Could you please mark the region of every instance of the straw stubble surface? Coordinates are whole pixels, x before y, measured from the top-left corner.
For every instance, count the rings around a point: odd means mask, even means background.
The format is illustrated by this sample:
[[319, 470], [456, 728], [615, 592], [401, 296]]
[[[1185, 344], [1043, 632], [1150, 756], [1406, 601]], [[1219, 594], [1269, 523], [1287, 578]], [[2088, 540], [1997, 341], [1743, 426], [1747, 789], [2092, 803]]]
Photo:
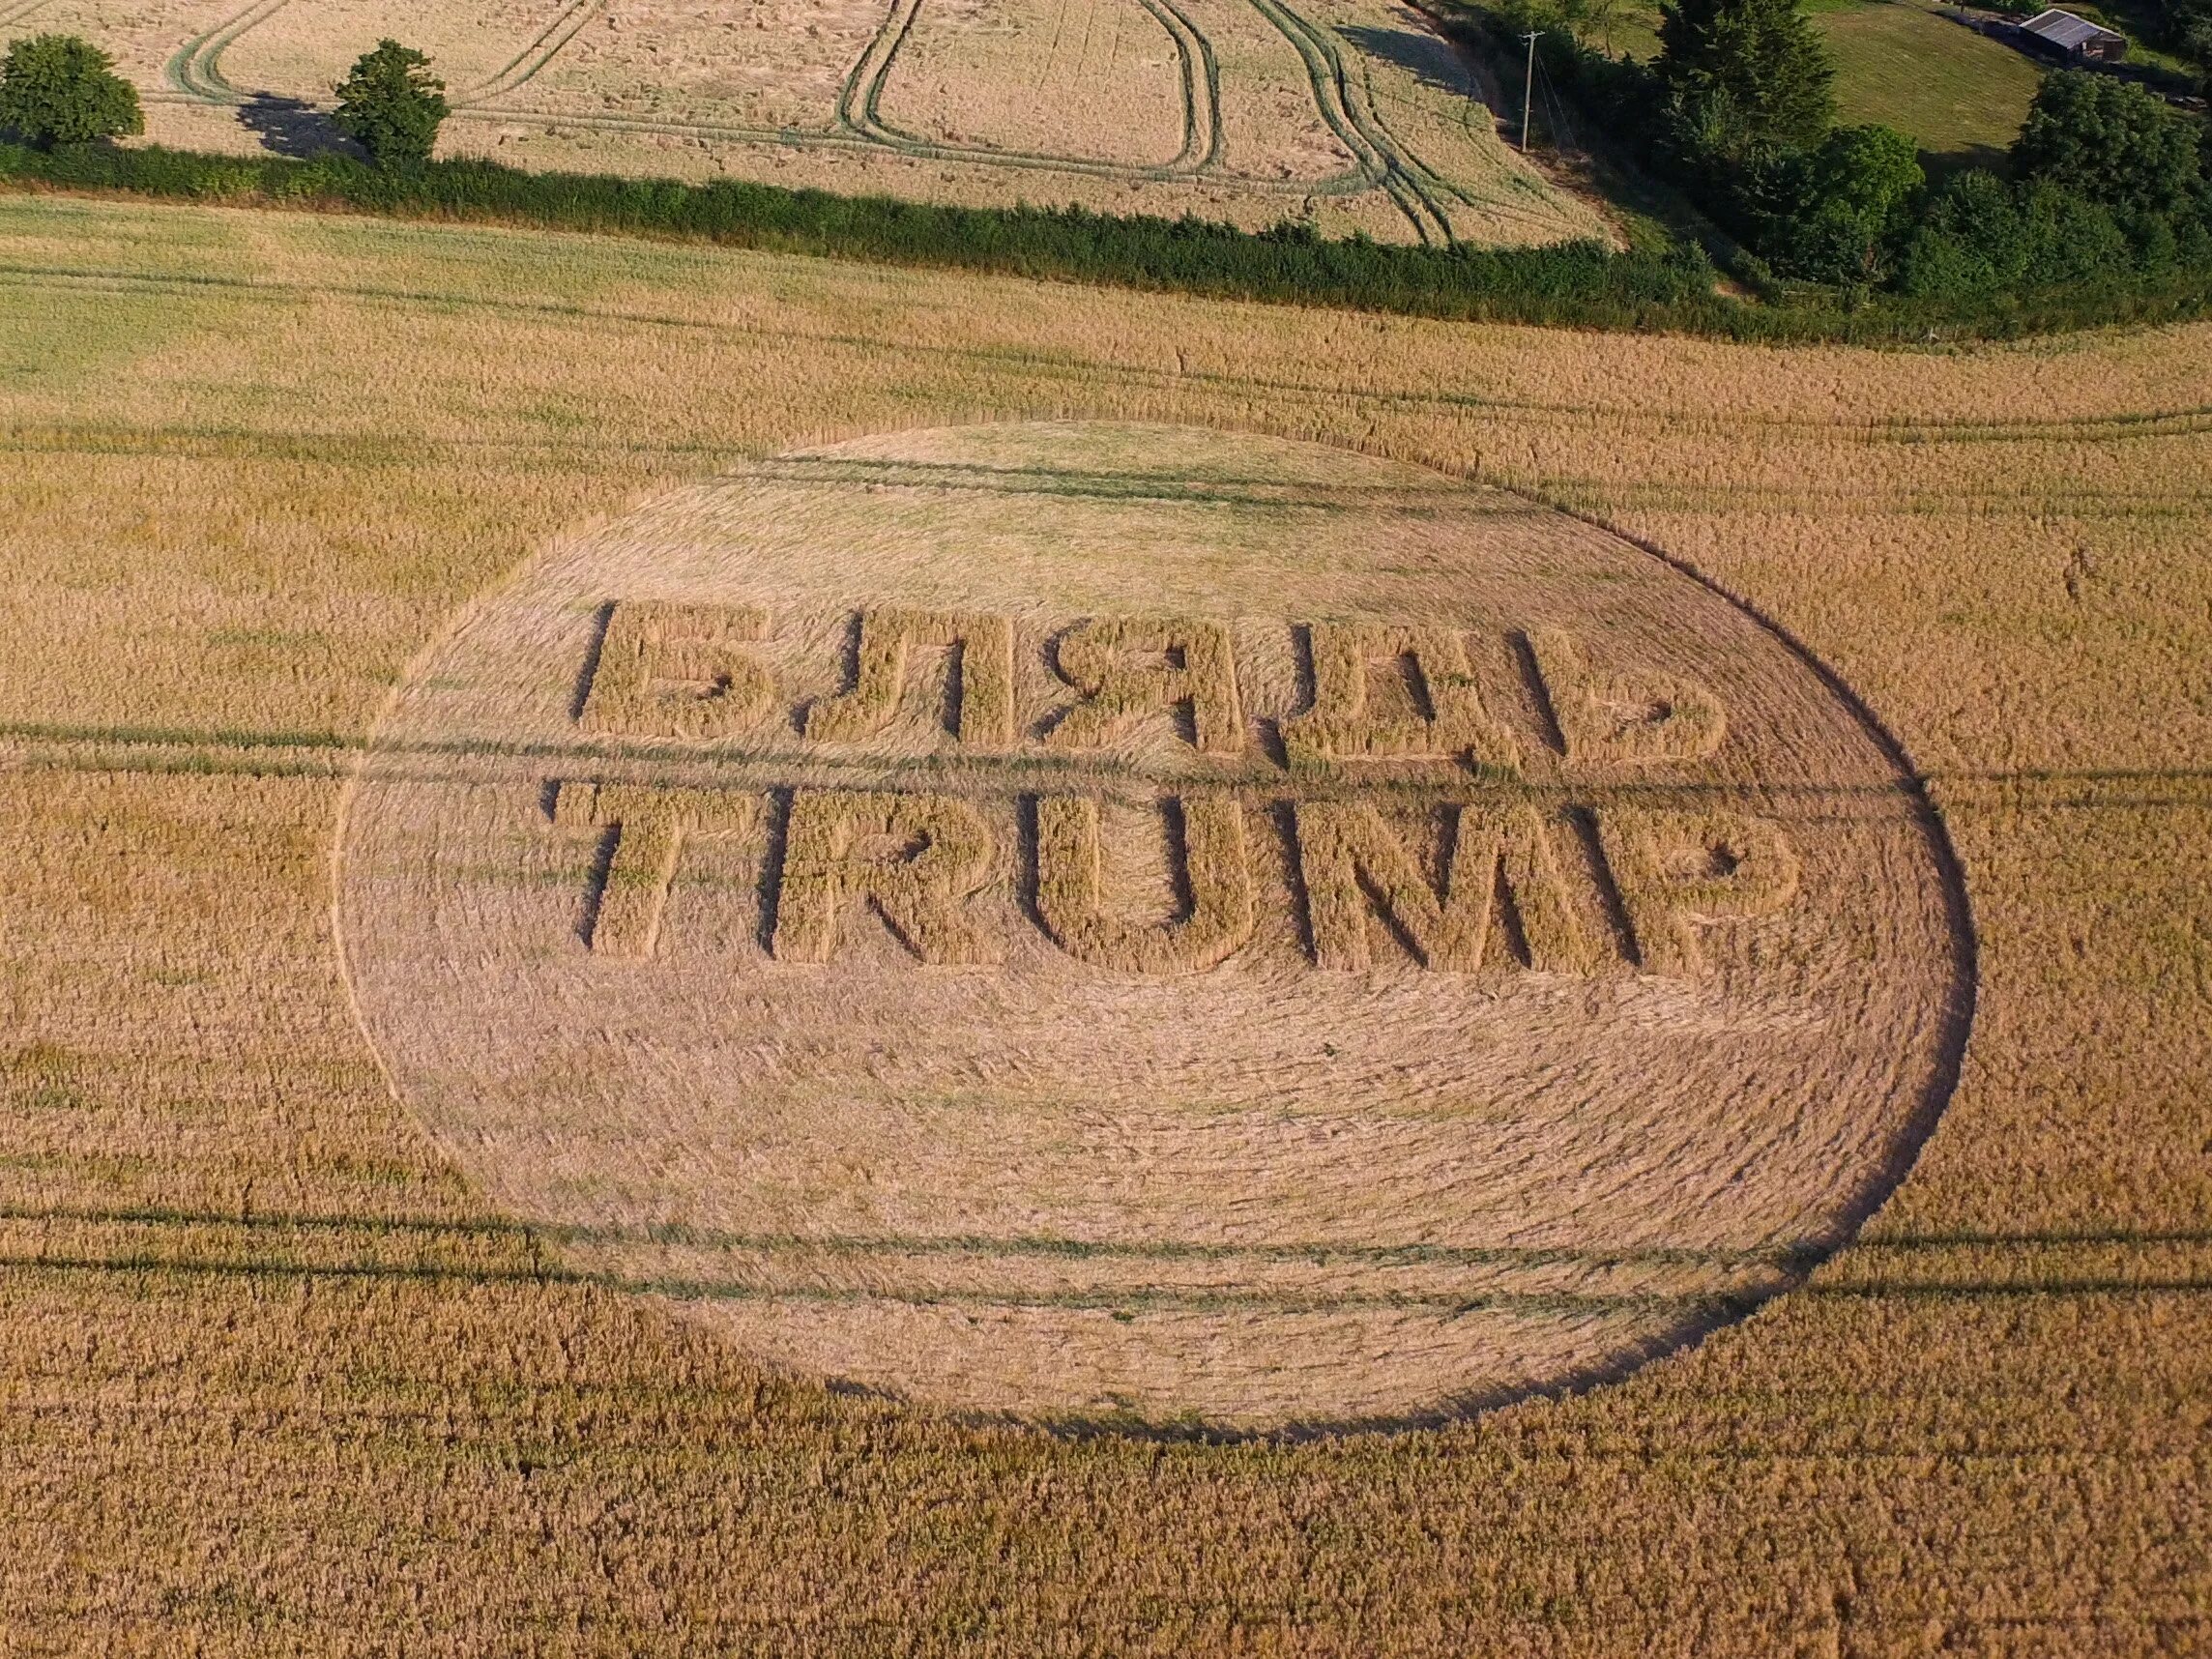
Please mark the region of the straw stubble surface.
[[389, 37], [427, 53], [452, 106], [440, 142], [446, 155], [487, 155], [520, 167], [704, 180], [727, 178], [974, 205], [1043, 204], [1230, 221], [1254, 230], [1295, 219], [1330, 236], [1513, 247], [1616, 235], [1591, 204], [1563, 189], [1503, 142], [1468, 64], [1405, 0], [893, 0], [888, 4], [782, 0], [511, 0], [472, 8], [365, 0], [10, 0], [0, 6], [0, 40], [47, 31], [81, 34], [111, 53], [143, 94], [151, 141], [237, 152], [315, 153], [344, 142], [331, 121], [335, 87], [360, 54]]
[[[1178, 1651], [1513, 1652], [2188, 1652], [2206, 1633], [2206, 1072], [2212, 946], [2203, 383], [2212, 333], [2195, 328], [1938, 356], [1740, 348], [1270, 311], [611, 244], [242, 214], [16, 201], [0, 208], [7, 422], [7, 1076], [0, 1469], [6, 1639], [26, 1649], [218, 1650]], [[380, 709], [447, 618], [543, 546], [708, 477], [815, 442], [989, 416], [1192, 422], [1327, 440], [1531, 490], [1658, 545], [1771, 615], [1863, 696], [1923, 771], [1962, 860], [1977, 940], [1975, 1026], [1958, 1090], [1911, 1174], [1855, 1244], [1758, 1315], [1613, 1386], [1412, 1434], [1208, 1447], [970, 1424], [763, 1370], [670, 1307], [580, 1277], [445, 1159], [392, 1096], [348, 1004], [331, 913], [340, 795]]]

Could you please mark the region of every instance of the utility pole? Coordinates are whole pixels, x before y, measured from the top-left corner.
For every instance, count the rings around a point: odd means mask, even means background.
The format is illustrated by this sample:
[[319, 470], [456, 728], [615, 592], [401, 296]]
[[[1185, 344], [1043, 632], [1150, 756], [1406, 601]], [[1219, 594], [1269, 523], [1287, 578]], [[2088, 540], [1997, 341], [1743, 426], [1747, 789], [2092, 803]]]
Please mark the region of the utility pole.
[[1534, 45], [1542, 31], [1531, 31], [1525, 37], [1528, 47], [1527, 67], [1525, 76], [1524, 116], [1520, 136], [1520, 150], [1526, 154], [1529, 132]]

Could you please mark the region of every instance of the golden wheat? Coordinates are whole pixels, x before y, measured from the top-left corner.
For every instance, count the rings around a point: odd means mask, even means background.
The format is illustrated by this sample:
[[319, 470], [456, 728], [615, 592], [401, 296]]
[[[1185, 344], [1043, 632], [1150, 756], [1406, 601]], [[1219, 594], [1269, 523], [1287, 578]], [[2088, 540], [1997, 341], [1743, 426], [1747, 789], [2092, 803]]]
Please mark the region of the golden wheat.
[[[1707, 342], [1441, 326], [437, 227], [20, 198], [0, 203], [8, 570], [5, 1112], [0, 1644], [31, 1650], [1032, 1652], [1685, 1653], [2189, 1652], [2212, 1605], [2201, 1529], [2208, 1360], [2202, 1082], [2212, 1063], [2212, 792], [2202, 326], [1938, 353], [1744, 350]], [[996, 416], [1162, 421], [1324, 439], [1536, 492], [1657, 545], [1780, 622], [1867, 701], [1929, 783], [1962, 864], [1975, 935], [1973, 1040], [1941, 1124], [1873, 1226], [1798, 1292], [1624, 1382], [1412, 1434], [1240, 1446], [1157, 1443], [969, 1422], [781, 1375], [660, 1303], [564, 1270], [390, 1097], [333, 963], [331, 843], [349, 771], [392, 688], [453, 612], [571, 527], [813, 439]], [[748, 945], [758, 874], [732, 838], [665, 918], [658, 951]], [[587, 856], [522, 785], [513, 831], [547, 849], [546, 935], [571, 944]], [[959, 1301], [974, 1266], [944, 1237], [915, 1245], [946, 1295], [889, 1335], [988, 1338], [1011, 1321]], [[1758, 863], [1694, 809], [1657, 890], [1695, 916], [1716, 849]], [[1670, 1293], [1682, 1282], [1623, 1247], [1619, 1262], [1550, 1265], [1559, 1295]], [[1628, 649], [1575, 627], [1586, 662], [1641, 689], [1669, 658], [1656, 632]], [[902, 1176], [885, 1160], [852, 1172], [836, 1223], [863, 1235]], [[1188, 1318], [1127, 1302], [1039, 1244], [1038, 1279], [1139, 1319]], [[1169, 582], [1150, 609], [1190, 610], [1239, 568], [1236, 549]], [[1476, 1294], [1482, 1264], [1408, 1259], [1415, 1294]], [[1152, 1283], [1187, 1298], [1215, 1269], [1204, 1253], [1158, 1263]], [[778, 696], [836, 695], [839, 621], [824, 611], [821, 677]], [[927, 1123], [1003, 1156], [958, 1097]], [[1261, 891], [1282, 878], [1257, 816], [1248, 847]], [[1191, 446], [1189, 472], [1235, 478], [1231, 447]], [[467, 769], [483, 755], [427, 748], [392, 766]], [[1622, 773], [1658, 792], [1667, 762], [1629, 761]], [[1773, 1264], [1744, 1260], [1732, 1288], [1773, 1284]], [[1738, 726], [1741, 687], [1698, 680]], [[1042, 1181], [1060, 1151], [1012, 1148]], [[831, 1236], [822, 1280], [853, 1282]], [[1854, 796], [1808, 805], [1848, 823]]]
[[1797, 889], [1801, 863], [1780, 827], [1732, 813], [1664, 814], [1613, 812], [1600, 815], [1599, 830], [1635, 939], [1641, 965], [1657, 972], [1696, 972], [1701, 965], [1700, 921], [1771, 914], [1786, 905]]
[[1605, 762], [1698, 759], [1715, 753], [1726, 736], [1726, 712], [1707, 690], [1675, 677], [1647, 678], [1640, 682], [1594, 675], [1573, 637], [1558, 628], [1536, 630], [1528, 641], [1570, 759]]
[[1166, 925], [1135, 924], [1113, 913], [1101, 881], [1099, 803], [1091, 797], [1047, 796], [1036, 800], [1036, 903], [1041, 919], [1067, 950], [1086, 961], [1140, 974], [1198, 972], [1215, 966], [1248, 941], [1257, 920], [1242, 804], [1230, 793], [1208, 792], [1180, 797], [1168, 805], [1177, 822], [1181, 878], [1190, 895], [1188, 913]]
[[1519, 744], [1484, 709], [1479, 688], [1470, 675], [1464, 641], [1451, 629], [1322, 623], [1310, 628], [1314, 688], [1313, 708], [1284, 722], [1283, 739], [1295, 765], [1332, 760], [1398, 756], [1469, 757], [1477, 765], [1512, 770], [1520, 764]]
[[791, 804], [775, 919], [774, 953], [780, 961], [828, 962], [836, 949], [842, 910], [863, 899], [921, 961], [938, 964], [973, 963], [991, 959], [990, 941], [964, 916], [962, 901], [987, 879], [992, 861], [987, 832], [972, 805], [949, 797], [800, 791]]
[[597, 733], [655, 734], [683, 738], [712, 736], [759, 717], [774, 696], [774, 684], [744, 648], [761, 638], [769, 621], [761, 607], [710, 611], [634, 601], [612, 607], [581, 722], [585, 730]]
[[910, 655], [916, 648], [949, 647], [957, 654], [946, 674], [956, 676], [956, 733], [963, 743], [1001, 747], [1011, 742], [1013, 715], [1013, 635], [1008, 618], [893, 609], [872, 609], [861, 614], [858, 628], [854, 684], [846, 693], [812, 705], [805, 713], [806, 736], [822, 742], [852, 742], [872, 735], [892, 717], [906, 689]]
[[1096, 618], [1067, 630], [1056, 641], [1056, 664], [1060, 674], [1083, 695], [1046, 738], [1049, 743], [1063, 748], [1097, 748], [1114, 741], [1133, 719], [1166, 707], [1187, 711], [1196, 749], [1206, 754], [1234, 755], [1243, 748], [1244, 735], [1228, 629], [1221, 623], [1193, 618]]
[[81, 34], [112, 52], [145, 96], [151, 142], [247, 153], [340, 141], [328, 120], [335, 85], [377, 40], [394, 36], [427, 53], [452, 106], [440, 139], [446, 155], [485, 156], [527, 168], [706, 180], [728, 178], [972, 205], [1075, 204], [1103, 212], [1192, 215], [1261, 230], [1285, 219], [1392, 241], [1516, 246], [1619, 237], [1604, 213], [1502, 141], [1470, 63], [1417, 11], [1384, 0], [1183, 0], [1172, 7], [1128, 0], [901, 0], [887, 6], [849, 0], [735, 0], [704, 11], [664, 0], [495, 0], [491, 5], [393, 7], [389, 0], [296, 0], [240, 8], [214, 0], [39, 0], [0, 10], [0, 39], [52, 28]]

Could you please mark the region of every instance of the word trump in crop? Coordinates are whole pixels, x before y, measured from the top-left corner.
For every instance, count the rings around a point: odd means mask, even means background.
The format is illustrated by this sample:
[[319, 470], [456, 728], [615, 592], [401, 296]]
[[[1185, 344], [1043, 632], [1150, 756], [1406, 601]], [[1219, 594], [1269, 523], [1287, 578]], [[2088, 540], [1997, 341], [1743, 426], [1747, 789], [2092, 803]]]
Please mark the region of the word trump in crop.
[[[800, 697], [784, 680], [797, 672], [766, 608], [643, 602], [609, 606], [579, 715], [583, 731], [597, 738], [724, 741], [777, 727], [812, 745], [866, 743], [891, 729], [903, 709], [930, 692], [956, 747], [979, 758], [1023, 749], [1070, 757], [1109, 748], [1150, 726], [1173, 732], [1193, 759], [1230, 770], [1253, 761], [1301, 770], [1391, 760], [1455, 760], [1485, 771], [1519, 771], [1529, 731], [1575, 764], [1602, 767], [1702, 760], [1716, 751], [1727, 733], [1724, 709], [1708, 689], [1670, 674], [1600, 666], [1563, 630], [1540, 627], [1475, 638], [1456, 626], [1321, 621], [1274, 628], [1273, 655], [1290, 668], [1272, 679], [1239, 659], [1240, 637], [1221, 620], [1178, 615], [1091, 617], [1049, 629], [976, 611], [868, 607], [849, 617], [839, 690]], [[1297, 707], [1256, 717], [1251, 690], [1265, 680], [1277, 703], [1294, 694]], [[1524, 698], [1508, 719], [1492, 706], [1477, 660], [1487, 661], [1492, 693]]]
[[[1101, 851], [1101, 796], [1048, 792], [1004, 800], [873, 789], [727, 790], [570, 779], [553, 786], [550, 811], [555, 826], [594, 831], [603, 859], [594, 877], [587, 940], [595, 955], [641, 961], [656, 954], [682, 859], [697, 844], [737, 842], [760, 871], [766, 951], [778, 963], [833, 963], [860, 928], [885, 927], [921, 965], [987, 965], [1003, 958], [1009, 926], [1033, 925], [1068, 955], [1098, 968], [1147, 975], [1204, 972], [1245, 948], [1268, 906], [1294, 917], [1306, 960], [1319, 970], [1367, 970], [1385, 953], [1439, 973], [1528, 971], [1584, 975], [1633, 969], [1686, 978], [1700, 975], [1707, 927], [1777, 914], [1798, 891], [1799, 861], [1783, 830], [1766, 818], [1725, 812], [1664, 812], [1605, 805], [1546, 810], [1515, 799], [1437, 802], [1410, 818], [1364, 798], [1253, 800], [1228, 790], [1197, 790], [1154, 800], [1175, 915], [1116, 890]], [[1270, 838], [1288, 842], [1278, 858], [1257, 856]]]

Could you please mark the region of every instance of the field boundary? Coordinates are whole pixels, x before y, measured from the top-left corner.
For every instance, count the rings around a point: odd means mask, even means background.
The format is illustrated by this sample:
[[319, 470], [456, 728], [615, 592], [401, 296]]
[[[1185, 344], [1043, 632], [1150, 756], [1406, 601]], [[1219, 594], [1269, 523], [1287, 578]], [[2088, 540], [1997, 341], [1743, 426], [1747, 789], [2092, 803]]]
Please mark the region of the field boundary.
[[1703, 335], [1748, 341], [1941, 346], [1961, 340], [2016, 338], [2117, 325], [2184, 322], [2212, 312], [2212, 269], [1990, 297], [1927, 300], [1882, 297], [1857, 306], [1811, 294], [1772, 304], [1722, 296], [1711, 265], [1695, 247], [1615, 251], [1593, 240], [1518, 248], [1426, 247], [1326, 241], [1296, 226], [1256, 233], [1219, 222], [1033, 208], [966, 208], [732, 181], [691, 187], [673, 180], [522, 171], [486, 160], [435, 161], [412, 173], [383, 172], [340, 155], [303, 160], [151, 147], [47, 153], [0, 143], [0, 189], [119, 195], [181, 205], [228, 205], [624, 236], [1115, 286], [1267, 304], [1331, 307], [1442, 319]]

